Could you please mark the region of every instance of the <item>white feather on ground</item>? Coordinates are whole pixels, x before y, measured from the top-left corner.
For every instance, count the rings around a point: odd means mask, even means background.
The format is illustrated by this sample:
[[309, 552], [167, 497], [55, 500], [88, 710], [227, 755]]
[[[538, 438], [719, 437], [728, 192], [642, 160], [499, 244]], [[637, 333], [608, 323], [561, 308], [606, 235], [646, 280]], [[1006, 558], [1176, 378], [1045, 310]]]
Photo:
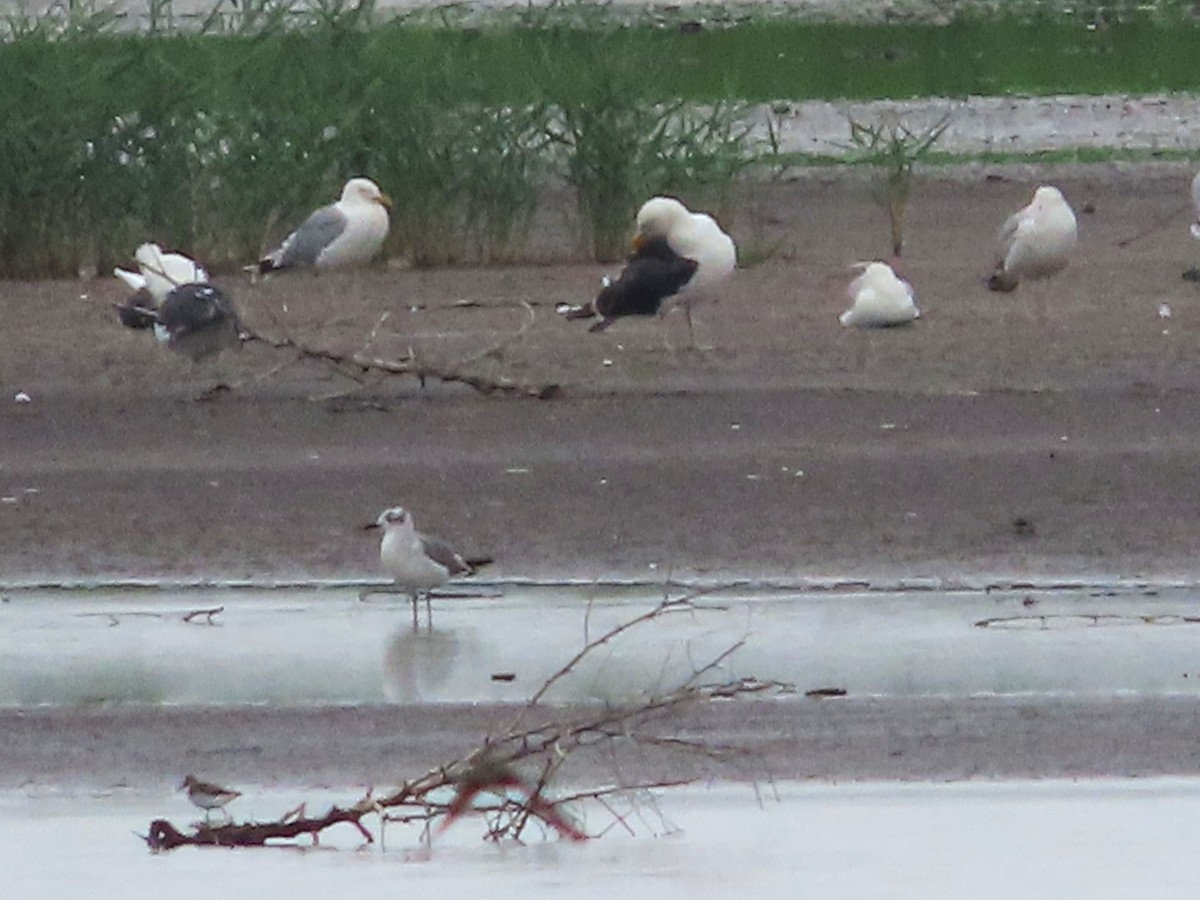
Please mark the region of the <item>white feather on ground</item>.
[[701, 296], [709, 293], [712, 286], [730, 277], [736, 268], [737, 260], [736, 247], [732, 239], [711, 216], [701, 213], [693, 213], [681, 202], [671, 197], [657, 196], [645, 202], [637, 214], [637, 234], [635, 238], [635, 248], [645, 242], [658, 238], [665, 239], [671, 250], [680, 257], [692, 260], [697, 264], [695, 272], [672, 298], [685, 309], [690, 339], [695, 347], [690, 305]]
[[138, 266], [138, 271], [134, 272], [120, 268], [114, 269], [114, 275], [135, 292], [144, 291], [150, 295], [156, 308], [172, 290], [184, 284], [207, 283], [209, 279], [207, 272], [195, 261], [181, 254], [163, 252], [160, 246], [154, 243], [144, 243], [137, 248], [134, 258]]
[[255, 268], [261, 273], [296, 268], [314, 268], [318, 270], [365, 264], [378, 255], [389, 230], [388, 211], [393, 203], [372, 180], [365, 178], [352, 178], [345, 184], [339, 200], [315, 211], [272, 252], [261, 259]]
[[862, 273], [851, 282], [846, 292], [853, 305], [839, 316], [839, 321], [843, 326], [864, 328], [896, 326], [910, 322], [921, 316], [916, 306], [911, 285], [898, 277], [890, 266], [882, 262], [865, 263]]
[[1075, 214], [1059, 190], [1051, 186], [1039, 186], [1030, 203], [1007, 219], [999, 235], [995, 270], [986, 283], [991, 290], [1013, 291], [1021, 281], [1047, 278], [1064, 269], [1077, 242], [1077, 224]]

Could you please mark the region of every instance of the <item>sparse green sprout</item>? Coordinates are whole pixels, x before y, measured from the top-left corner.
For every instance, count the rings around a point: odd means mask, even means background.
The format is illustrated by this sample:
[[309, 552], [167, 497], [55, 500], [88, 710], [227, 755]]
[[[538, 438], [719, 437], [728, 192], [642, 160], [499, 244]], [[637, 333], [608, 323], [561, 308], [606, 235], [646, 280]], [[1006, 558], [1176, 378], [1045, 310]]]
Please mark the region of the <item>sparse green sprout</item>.
[[851, 161], [876, 167], [877, 175], [872, 191], [873, 197], [888, 215], [891, 234], [893, 256], [900, 257], [903, 246], [903, 222], [911, 192], [915, 166], [927, 156], [950, 124], [952, 114], [946, 113], [935, 124], [923, 129], [913, 130], [895, 115], [885, 115], [873, 123], [865, 123], [848, 116], [851, 142], [843, 147], [850, 152]]

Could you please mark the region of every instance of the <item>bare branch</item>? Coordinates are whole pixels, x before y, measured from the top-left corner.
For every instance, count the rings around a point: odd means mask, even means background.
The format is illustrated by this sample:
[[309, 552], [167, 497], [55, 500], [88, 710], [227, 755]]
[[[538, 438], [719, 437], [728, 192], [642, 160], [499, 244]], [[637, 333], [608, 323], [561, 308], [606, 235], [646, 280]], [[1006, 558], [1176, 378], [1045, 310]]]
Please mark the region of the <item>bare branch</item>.
[[[651, 749], [673, 756], [683, 754], [723, 764], [749, 757], [744, 748], [673, 731], [679, 720], [671, 715], [700, 703], [795, 690], [794, 686], [753, 677], [729, 678], [715, 677], [746, 642], [740, 639], [696, 664], [678, 686], [622, 706], [582, 706], [553, 711], [543, 702], [549, 690], [578, 667], [584, 659], [632, 629], [673, 612], [693, 611], [696, 594], [676, 599], [664, 598], [658, 605], [591, 640], [536, 691], [504, 734], [487, 738], [463, 757], [441, 765], [379, 797], [370, 791], [352, 806], [331, 808], [323, 817], [305, 817], [303, 804], [273, 822], [198, 824], [187, 834], [161, 819], [153, 821], [144, 839], [156, 851], [188, 844], [227, 846], [260, 846], [268, 841], [310, 836], [315, 843], [323, 830], [343, 822], [357, 829], [367, 843], [375, 842], [362, 820], [369, 815], [379, 816], [381, 838], [387, 822], [419, 826], [429, 839], [471, 813], [483, 815], [487, 838], [520, 840], [529, 826], [536, 823], [570, 841], [590, 837], [565, 810], [586, 803], [596, 803], [613, 820], [602, 832], [617, 826], [633, 832], [630, 816], [642, 816], [647, 792], [692, 782], [690, 777], [646, 777], [631, 781], [619, 777], [609, 784], [581, 788], [555, 798], [552, 787], [575, 752], [604, 747], [616, 763], [622, 750]], [[629, 803], [629, 812], [617, 810], [620, 802]], [[521, 724], [536, 714], [542, 721]]]
[[214, 617], [225, 611], [224, 605], [210, 608], [193, 610], [187, 613], [182, 617], [182, 621], [186, 623], [190, 623], [199, 618], [203, 617], [207, 625], [215, 625]]
[[[355, 352], [341, 352], [311, 345], [284, 333], [273, 338], [243, 325], [242, 341], [261, 343], [271, 348], [292, 350], [301, 357], [329, 364], [347, 377], [354, 378], [353, 371], [360, 375], [373, 372], [388, 375], [407, 375], [417, 378], [423, 385], [427, 378], [449, 383], [462, 383], [485, 395], [529, 396], [538, 399], [550, 399], [559, 393], [561, 387], [555, 383], [531, 383], [502, 376], [492, 378], [468, 371], [464, 367], [488, 355], [494, 355], [510, 343], [524, 336], [533, 322], [530, 318], [516, 332], [471, 357], [446, 367], [434, 366], [418, 361], [411, 351], [408, 357], [392, 359], [372, 355], [362, 350]], [[369, 338], [364, 347], [372, 343]], [[530, 306], [527, 311], [534, 316]]]

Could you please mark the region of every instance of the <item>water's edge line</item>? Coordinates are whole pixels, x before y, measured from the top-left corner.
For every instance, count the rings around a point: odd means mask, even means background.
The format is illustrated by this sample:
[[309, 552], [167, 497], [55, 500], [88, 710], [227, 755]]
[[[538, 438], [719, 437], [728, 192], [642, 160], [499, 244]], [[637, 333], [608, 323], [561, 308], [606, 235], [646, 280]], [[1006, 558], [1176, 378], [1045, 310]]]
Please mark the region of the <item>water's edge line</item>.
[[[1200, 588], [1200, 578], [1141, 578], [1033, 577], [1025, 575], [988, 574], [976, 576], [930, 576], [898, 578], [846, 575], [799, 577], [708, 577], [657, 579], [613, 577], [583, 578], [510, 577], [495, 579], [473, 579], [454, 583], [434, 596], [452, 594], [460, 588], [499, 590], [505, 588], [564, 588], [577, 589], [589, 587], [711, 593], [720, 591], [828, 593], [929, 593], [936, 592], [983, 593], [1027, 590], [1042, 593], [1090, 591], [1118, 591], [1124, 593], [1166, 590], [1186, 590]], [[0, 594], [39, 592], [153, 591], [181, 593], [196, 591], [276, 591], [389, 590], [393, 582], [374, 577], [247, 579], [184, 578], [50, 578], [0, 582]]]

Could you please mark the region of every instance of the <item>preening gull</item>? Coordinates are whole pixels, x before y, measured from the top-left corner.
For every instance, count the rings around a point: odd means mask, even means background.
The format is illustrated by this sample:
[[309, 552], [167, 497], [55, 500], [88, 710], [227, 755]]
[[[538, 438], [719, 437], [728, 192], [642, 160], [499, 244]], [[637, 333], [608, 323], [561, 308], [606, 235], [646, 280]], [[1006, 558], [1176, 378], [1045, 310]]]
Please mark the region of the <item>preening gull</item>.
[[735, 244], [710, 215], [692, 212], [676, 198], [657, 196], [645, 202], [637, 213], [637, 233], [634, 240], [635, 250], [653, 239], [663, 239], [676, 255], [696, 263], [694, 274], [679, 288], [676, 295], [685, 312], [691, 346], [696, 347], [690, 305], [713, 285], [729, 277], [736, 267], [737, 258]]
[[732, 240], [710, 215], [690, 212], [679, 200], [659, 195], [650, 199], [639, 209], [632, 253], [616, 282], [605, 276], [602, 289], [596, 300], [579, 306], [561, 305], [558, 310], [569, 318], [600, 317], [601, 321], [592, 326], [593, 331], [605, 329], [615, 318], [630, 315], [654, 315], [660, 312], [665, 301], [673, 297], [685, 311], [691, 347], [696, 346], [690, 305], [712, 285], [728, 277], [736, 267], [736, 249]]
[[299, 267], [321, 270], [367, 263], [378, 254], [389, 231], [388, 211], [393, 203], [370, 178], [351, 178], [345, 185], [340, 200], [315, 211], [272, 252], [259, 261], [256, 271], [264, 273]]
[[[126, 305], [118, 308], [123, 323], [135, 328], [152, 326], [157, 338], [171, 349], [199, 362], [215, 355], [226, 349], [239, 349], [241, 345], [241, 326], [232, 301], [223, 291], [212, 285], [200, 283], [182, 284], [172, 289], [158, 307], [133, 305], [140, 295], [134, 295]], [[136, 317], [137, 323], [130, 323]]]
[[188, 257], [181, 254], [164, 252], [157, 243], [144, 243], [137, 248], [134, 258], [139, 267], [137, 272], [119, 268], [114, 269], [114, 275], [131, 289], [134, 293], [118, 311], [122, 323], [131, 328], [150, 328], [156, 320], [145, 311], [157, 309], [173, 289], [185, 284], [207, 283], [208, 275], [204, 268]]
[[384, 531], [380, 545], [380, 562], [385, 573], [392, 577], [399, 592], [408, 594], [413, 603], [413, 628], [418, 628], [418, 599], [423, 595], [426, 601], [427, 621], [431, 628], [431, 613], [429, 592], [454, 577], [473, 575], [478, 568], [491, 562], [490, 558], [483, 557], [468, 559], [448, 544], [438, 539], [416, 532], [413, 516], [402, 507], [396, 506], [383, 511], [374, 522], [364, 527], [368, 529], [380, 528]]
[[1194, 217], [1193, 222], [1190, 227], [1190, 232], [1193, 237], [1200, 240], [1200, 172], [1192, 179], [1191, 190]]
[[214, 809], [220, 809], [241, 795], [241, 792], [222, 786], [202, 781], [189, 774], [184, 779], [180, 786], [180, 790], [185, 790], [191, 803], [206, 811], [206, 822]]
[[156, 335], [172, 349], [198, 362], [218, 354], [224, 349], [239, 349], [241, 345], [241, 326], [231, 299], [217, 287], [206, 284], [186, 284], [174, 289], [167, 297], [157, 312]]
[[1007, 219], [1000, 233], [994, 272], [986, 282], [990, 290], [1008, 292], [1014, 290], [1021, 281], [1047, 278], [1064, 269], [1077, 242], [1077, 226], [1075, 214], [1059, 190], [1051, 186], [1039, 186], [1030, 203]]
[[921, 316], [915, 304], [911, 285], [898, 277], [888, 264], [881, 262], [860, 263], [864, 271], [849, 284], [847, 293], [853, 305], [839, 316], [841, 325], [856, 327], [885, 327], [905, 324]]
[[664, 300], [680, 291], [696, 273], [699, 264], [694, 260], [682, 257], [675, 253], [664, 238], [653, 238], [643, 241], [633, 252], [616, 281], [605, 277], [602, 288], [595, 300], [578, 307], [567, 307], [564, 311], [568, 318], [586, 318], [599, 317], [599, 321], [588, 330], [598, 331], [608, 327], [615, 319], [626, 316], [651, 316], [659, 313]]

